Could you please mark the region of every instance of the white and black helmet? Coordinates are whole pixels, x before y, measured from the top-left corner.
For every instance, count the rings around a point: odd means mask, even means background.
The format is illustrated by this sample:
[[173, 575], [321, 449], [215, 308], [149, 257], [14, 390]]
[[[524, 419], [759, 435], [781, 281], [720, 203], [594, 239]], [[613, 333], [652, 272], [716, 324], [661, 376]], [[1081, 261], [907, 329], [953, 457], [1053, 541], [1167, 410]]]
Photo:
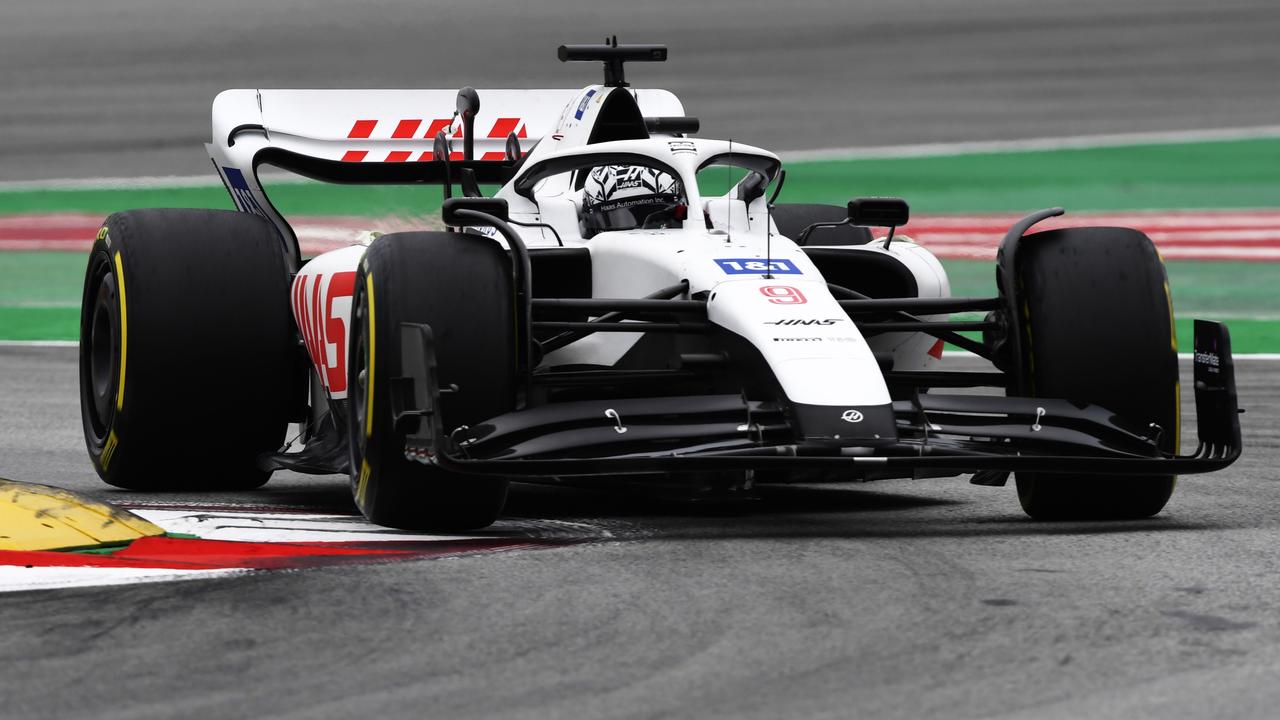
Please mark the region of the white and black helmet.
[[583, 220], [587, 236], [606, 230], [625, 230], [643, 226], [655, 214], [666, 214], [683, 202], [681, 186], [678, 180], [668, 173], [654, 168], [636, 165], [597, 166], [591, 170], [583, 186]]

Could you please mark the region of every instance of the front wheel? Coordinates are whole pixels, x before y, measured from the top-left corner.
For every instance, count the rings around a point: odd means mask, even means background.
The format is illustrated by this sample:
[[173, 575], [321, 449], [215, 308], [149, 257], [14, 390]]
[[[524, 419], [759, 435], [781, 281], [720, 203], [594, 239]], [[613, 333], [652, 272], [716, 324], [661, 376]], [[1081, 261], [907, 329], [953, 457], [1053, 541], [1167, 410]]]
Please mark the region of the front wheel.
[[447, 431], [494, 417], [514, 408], [516, 372], [515, 298], [509, 258], [495, 241], [475, 235], [439, 232], [407, 232], [380, 236], [369, 248], [356, 275], [349, 368], [352, 489], [358, 507], [371, 522], [404, 529], [461, 531], [486, 527], [498, 517], [505, 502], [507, 482], [502, 479], [453, 473], [404, 458], [405, 435], [394, 427], [390, 398], [394, 379], [406, 375], [401, 369], [401, 323], [429, 324], [434, 336], [440, 386], [458, 387], [441, 400], [439, 424]]
[[[1177, 452], [1180, 431], [1179, 376], [1170, 296], [1165, 268], [1150, 239], [1136, 230], [1121, 228], [1073, 228], [1041, 232], [1023, 238], [1018, 250], [1019, 323], [1024, 345], [1023, 367], [1032, 396], [1058, 398], [1096, 404], [1159, 432], [1160, 451]], [[1170, 498], [1175, 484], [1175, 476], [1109, 476], [1019, 472], [1016, 477], [1019, 500], [1026, 513], [1035, 519], [1133, 519], [1159, 514]]]

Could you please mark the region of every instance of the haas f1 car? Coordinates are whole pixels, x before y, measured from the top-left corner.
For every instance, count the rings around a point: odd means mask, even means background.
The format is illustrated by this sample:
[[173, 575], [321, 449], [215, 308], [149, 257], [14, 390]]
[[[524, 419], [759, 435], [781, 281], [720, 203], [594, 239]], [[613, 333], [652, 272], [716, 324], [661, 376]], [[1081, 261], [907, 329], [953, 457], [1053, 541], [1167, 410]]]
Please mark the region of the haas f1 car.
[[[1012, 226], [999, 249], [992, 297], [952, 297], [944, 268], [926, 248], [893, 233], [909, 219], [905, 201], [862, 197], [842, 206], [777, 203], [785, 178], [778, 155], [746, 144], [695, 137], [699, 124], [671, 92], [629, 87], [624, 62], [666, 60], [665, 47], [614, 43], [559, 48], [560, 61], [602, 61], [605, 82], [577, 90], [228, 90], [214, 100], [211, 158], [238, 211], [151, 209], [116, 213], [102, 226], [88, 261], [81, 325], [80, 383], [84, 432], [93, 465], [107, 484], [136, 489], [256, 488], [278, 469], [349, 476], [356, 505], [371, 521], [389, 526], [456, 530], [485, 527], [501, 514], [509, 482], [655, 486], [696, 496], [741, 493], [759, 484], [970, 475], [975, 485], [1002, 486], [1014, 473], [1020, 505], [1034, 518], [1136, 518], [1160, 512], [1179, 475], [1223, 469], [1242, 452], [1232, 359], [1226, 326], [1196, 320], [1194, 386], [1199, 442], [1194, 454], [1181, 454], [1179, 368], [1166, 271], [1152, 242], [1137, 230], [1099, 226], [1030, 232], [1061, 209], [1039, 211]], [[436, 229], [385, 234], [308, 259], [259, 180], [264, 165], [329, 183], [434, 185], [445, 197]], [[944, 343], [990, 362], [947, 368]]]

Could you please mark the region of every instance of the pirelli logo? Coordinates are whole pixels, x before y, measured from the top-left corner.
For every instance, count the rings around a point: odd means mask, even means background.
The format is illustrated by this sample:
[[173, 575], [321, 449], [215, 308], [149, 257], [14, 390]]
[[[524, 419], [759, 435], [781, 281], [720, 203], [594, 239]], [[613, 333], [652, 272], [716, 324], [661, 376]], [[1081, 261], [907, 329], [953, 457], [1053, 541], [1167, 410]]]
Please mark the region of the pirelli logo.
[[371, 469], [366, 458], [362, 460], [360, 471], [358, 477], [356, 496], [357, 504], [361, 506], [365, 504], [367, 497], [368, 484], [370, 477]]
[[100, 458], [100, 464], [103, 471], [107, 471], [112, 460], [115, 452], [118, 446], [118, 438], [114, 430], [111, 431], [103, 448]]
[[[366, 120], [355, 120], [346, 138], [353, 140], [430, 140], [443, 130], [451, 138], [463, 138], [463, 126], [453, 118], [411, 118], [394, 121]], [[378, 156], [370, 157], [371, 150], [353, 149], [347, 151], [341, 159], [345, 162], [388, 162], [429, 161], [433, 159], [430, 151], [419, 153], [415, 159], [414, 152], [402, 150], [389, 151], [385, 157]], [[499, 117], [495, 121], [483, 139], [505, 140], [511, 133], [522, 139], [528, 137], [527, 126], [520, 117]], [[506, 159], [505, 151], [490, 151], [484, 153], [479, 159], [492, 161]], [[463, 152], [451, 152], [450, 160], [463, 160]]]

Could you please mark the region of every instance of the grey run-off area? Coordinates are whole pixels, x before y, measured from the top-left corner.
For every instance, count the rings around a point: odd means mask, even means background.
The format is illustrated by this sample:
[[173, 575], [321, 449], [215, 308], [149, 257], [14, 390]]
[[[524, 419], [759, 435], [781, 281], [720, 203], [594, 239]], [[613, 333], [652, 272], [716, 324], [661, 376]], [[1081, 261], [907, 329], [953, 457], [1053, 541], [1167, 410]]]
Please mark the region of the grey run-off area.
[[[1280, 362], [1250, 360], [1238, 366], [1247, 451], [1238, 464], [1216, 475], [1185, 478], [1166, 512], [1149, 521], [1105, 525], [1032, 523], [1020, 513], [1013, 489], [970, 487], [962, 478], [768, 490], [756, 505], [722, 513], [632, 496], [518, 486], [507, 509], [510, 516], [584, 522], [611, 530], [613, 542], [444, 560], [265, 574], [233, 579], [0, 596], [3, 717], [334, 717], [377, 716], [630, 718], [635, 717], [1057, 717], [1194, 718], [1269, 717], [1280, 698], [1280, 597], [1277, 592], [1276, 456], [1280, 453]], [[352, 512], [347, 479], [280, 475], [259, 492], [216, 495], [126, 493], [102, 486], [88, 465], [80, 435], [74, 348], [0, 348], [0, 476], [56, 484], [114, 501], [215, 502]]]
[[165, 0], [14, 0], [0, 5], [0, 180], [208, 174], [209, 109], [215, 93], [230, 87], [579, 87], [600, 80], [596, 64], [561, 65], [553, 52], [558, 44], [592, 42], [617, 33], [623, 42], [663, 42], [671, 48], [667, 65], [632, 67], [633, 84], [670, 88], [702, 122], [704, 133], [782, 150], [1270, 125], [1280, 123], [1275, 70], [1280, 62], [1280, 5], [1272, 0], [982, 0], [801, 0], [794, 2], [656, 0], [626, 3], [591, 0], [425, 2], [410, 0], [177, 1]]

